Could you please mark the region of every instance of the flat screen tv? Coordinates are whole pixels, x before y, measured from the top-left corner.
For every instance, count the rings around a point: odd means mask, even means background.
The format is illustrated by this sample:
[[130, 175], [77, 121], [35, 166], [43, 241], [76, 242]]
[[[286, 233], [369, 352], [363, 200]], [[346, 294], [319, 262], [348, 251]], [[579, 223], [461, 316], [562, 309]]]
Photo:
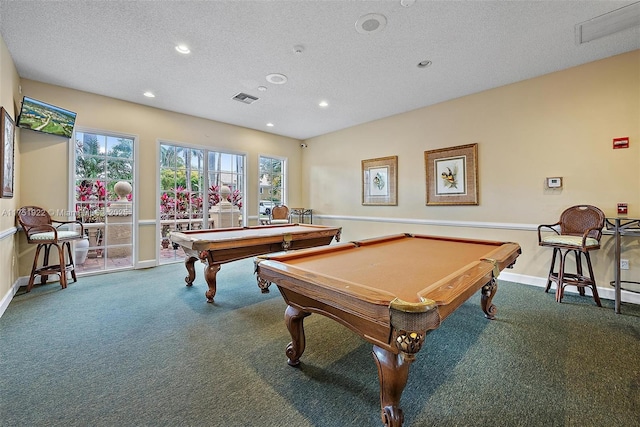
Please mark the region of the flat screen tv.
[[20, 113], [17, 122], [17, 127], [70, 138], [72, 134], [76, 118], [76, 113], [61, 108], [53, 105], [24, 96]]

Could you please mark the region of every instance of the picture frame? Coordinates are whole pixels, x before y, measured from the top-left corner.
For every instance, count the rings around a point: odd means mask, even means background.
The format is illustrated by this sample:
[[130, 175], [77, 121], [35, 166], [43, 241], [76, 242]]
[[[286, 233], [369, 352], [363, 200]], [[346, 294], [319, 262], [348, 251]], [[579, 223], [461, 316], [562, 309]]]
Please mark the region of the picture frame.
[[478, 166], [477, 161], [478, 143], [424, 151], [426, 178], [426, 205], [478, 205]]
[[9, 113], [4, 107], [0, 107], [0, 131], [1, 139], [0, 162], [0, 187], [2, 190], [2, 198], [12, 198], [14, 191], [14, 158], [15, 124]]
[[362, 160], [362, 205], [369, 206], [397, 206], [397, 180], [398, 156], [389, 156], [385, 157]]

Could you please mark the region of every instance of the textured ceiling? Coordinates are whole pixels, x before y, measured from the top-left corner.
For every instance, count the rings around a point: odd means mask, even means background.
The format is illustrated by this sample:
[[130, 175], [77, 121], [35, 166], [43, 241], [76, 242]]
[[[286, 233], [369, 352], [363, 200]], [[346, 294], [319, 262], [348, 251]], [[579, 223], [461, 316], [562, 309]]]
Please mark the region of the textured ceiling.
[[[21, 77], [304, 140], [323, 134], [640, 48], [640, 27], [636, 27], [577, 46], [574, 25], [630, 4], [635, 1], [438, 1], [417, 0], [349, 1], [18, 1], [0, 0], [0, 30]], [[356, 30], [356, 20], [369, 12], [385, 15], [387, 23], [383, 30], [362, 34]], [[249, 105], [230, 99], [240, 91], [260, 99]], [[268, 82], [265, 77], [272, 73], [286, 74], [288, 82], [279, 85]], [[176, 44], [186, 44], [192, 52], [184, 56], [174, 50]], [[423, 60], [433, 61], [430, 67], [420, 68], [416, 65]], [[155, 92], [156, 98], [143, 97], [145, 91]], [[317, 105], [322, 99], [330, 104], [324, 109]], [[297, 45], [304, 46], [301, 54], [294, 51]]]

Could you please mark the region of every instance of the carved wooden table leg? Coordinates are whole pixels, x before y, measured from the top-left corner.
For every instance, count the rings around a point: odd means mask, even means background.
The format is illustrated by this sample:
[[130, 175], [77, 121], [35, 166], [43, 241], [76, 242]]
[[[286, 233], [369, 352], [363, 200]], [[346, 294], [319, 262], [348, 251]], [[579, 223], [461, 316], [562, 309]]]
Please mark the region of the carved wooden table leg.
[[[272, 282], [269, 282], [271, 281], [265, 279], [258, 275], [257, 278], [257, 283], [261, 291], [261, 293], [268, 293], [270, 292], [269, 288]], [[254, 264], [254, 273], [258, 273], [258, 267], [259, 261], [255, 259]]]
[[286, 354], [288, 358], [288, 364], [291, 366], [297, 366], [300, 362], [299, 360], [305, 349], [305, 338], [303, 322], [304, 318], [310, 315], [312, 313], [305, 312], [289, 305], [285, 312], [285, 322], [293, 341], [289, 343], [286, 349]]
[[390, 302], [390, 322], [392, 329], [392, 342], [398, 353], [373, 345], [373, 355], [378, 369], [380, 388], [381, 416], [383, 424], [388, 427], [401, 427], [403, 422], [403, 413], [400, 407], [400, 399], [407, 382], [410, 364], [414, 361], [424, 342], [427, 331], [438, 328], [441, 320], [436, 301], [425, 299], [418, 303], [409, 303], [396, 298]]
[[192, 286], [195, 279], [195, 270], [194, 265], [195, 261], [199, 258], [197, 258], [193, 256], [187, 255], [185, 259], [185, 266], [187, 270], [188, 274], [185, 278], [186, 286]]
[[497, 312], [497, 307], [492, 304], [492, 300], [497, 290], [497, 281], [494, 277], [490, 282], [483, 286], [481, 292], [481, 307], [484, 313], [486, 318], [491, 320], [495, 319], [495, 315]]
[[261, 291], [261, 293], [268, 293], [270, 292], [269, 288], [271, 284], [271, 282], [263, 279], [262, 278], [258, 276], [258, 285]]
[[390, 427], [398, 427], [402, 426], [403, 420], [403, 413], [400, 407], [400, 399], [407, 382], [410, 364], [415, 358], [402, 352], [395, 354], [379, 347], [375, 345], [373, 347], [373, 356], [378, 368], [380, 388], [381, 416], [384, 425]]
[[209, 289], [205, 294], [208, 303], [213, 303], [214, 298], [217, 289], [216, 278], [217, 273], [220, 269], [222, 265], [218, 264], [209, 263], [205, 268], [204, 272], [204, 276], [209, 288]]

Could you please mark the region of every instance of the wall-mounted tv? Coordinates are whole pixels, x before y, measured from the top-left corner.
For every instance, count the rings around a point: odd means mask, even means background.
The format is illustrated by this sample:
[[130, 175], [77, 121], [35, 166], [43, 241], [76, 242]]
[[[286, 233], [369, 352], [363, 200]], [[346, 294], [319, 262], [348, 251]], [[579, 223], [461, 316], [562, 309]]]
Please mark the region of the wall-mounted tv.
[[23, 98], [21, 111], [17, 121], [17, 127], [65, 137], [71, 138], [76, 118], [76, 113], [61, 108], [53, 105], [24, 96]]

